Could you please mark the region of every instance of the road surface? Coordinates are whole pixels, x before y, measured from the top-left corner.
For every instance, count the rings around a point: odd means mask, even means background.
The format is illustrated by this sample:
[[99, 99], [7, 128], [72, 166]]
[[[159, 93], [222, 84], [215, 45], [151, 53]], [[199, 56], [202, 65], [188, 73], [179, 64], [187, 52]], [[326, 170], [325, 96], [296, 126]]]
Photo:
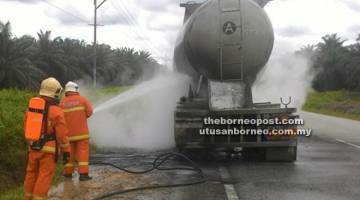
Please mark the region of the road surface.
[[[303, 137], [299, 139], [298, 154], [298, 161], [291, 163], [245, 161], [240, 159], [220, 160], [200, 164], [205, 174], [213, 180], [199, 185], [177, 188], [150, 190], [115, 196], [108, 199], [134, 199], [138, 200], [151, 199], [164, 199], [185, 200], [189, 199], [202, 200], [216, 200], [220, 199], [239, 200], [332, 200], [360, 200], [360, 122], [330, 117], [311, 113], [301, 112], [301, 116], [305, 119], [305, 127], [313, 129], [313, 134], [310, 138]], [[152, 184], [175, 183], [196, 179], [192, 172], [180, 171], [157, 171], [143, 175], [135, 175], [117, 171], [108, 167], [92, 167], [94, 180], [84, 183], [79, 183], [75, 180], [66, 180], [51, 191], [51, 199], [91, 199], [110, 191], [126, 189]], [[135, 165], [136, 169], [144, 169], [149, 166], [155, 157], [153, 153], [134, 154], [123, 152], [113, 154], [99, 155], [102, 160], [114, 163], [118, 165], [127, 167]], [[168, 165], [173, 166], [180, 164], [172, 160]], [[214, 180], [232, 180], [227, 183], [221, 183]]]

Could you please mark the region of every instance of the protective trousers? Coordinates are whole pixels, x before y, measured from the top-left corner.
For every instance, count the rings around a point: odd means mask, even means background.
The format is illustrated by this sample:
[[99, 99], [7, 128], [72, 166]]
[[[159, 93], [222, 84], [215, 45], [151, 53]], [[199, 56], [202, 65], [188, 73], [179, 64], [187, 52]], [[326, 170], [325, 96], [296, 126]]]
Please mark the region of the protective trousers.
[[28, 162], [26, 171], [26, 175], [24, 184], [25, 196], [25, 200], [42, 200], [47, 198], [48, 191], [51, 185], [52, 179], [54, 175], [56, 166], [55, 159], [55, 154], [38, 151], [30, 151], [28, 157]]
[[71, 148], [70, 159], [69, 163], [66, 164], [64, 170], [64, 174], [67, 175], [73, 174], [76, 166], [78, 167], [78, 173], [81, 174], [85, 174], [89, 173], [89, 140], [87, 139], [85, 140], [81, 140], [73, 142], [70, 142]]

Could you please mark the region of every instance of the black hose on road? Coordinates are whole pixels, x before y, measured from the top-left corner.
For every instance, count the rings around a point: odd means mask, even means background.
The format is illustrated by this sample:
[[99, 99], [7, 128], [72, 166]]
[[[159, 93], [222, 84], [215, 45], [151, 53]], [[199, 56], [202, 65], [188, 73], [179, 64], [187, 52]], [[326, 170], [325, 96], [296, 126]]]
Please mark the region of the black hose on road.
[[[154, 170], [183, 170], [194, 171], [199, 175], [199, 179], [195, 181], [191, 181], [183, 183], [168, 184], [160, 185], [153, 185], [141, 187], [122, 190], [118, 190], [106, 193], [93, 199], [94, 200], [101, 200], [113, 196], [126, 193], [145, 190], [164, 188], [168, 188], [188, 186], [204, 183], [210, 181], [225, 182], [221, 180], [216, 180], [206, 179], [201, 168], [193, 161], [186, 156], [182, 154], [174, 152], [170, 153], [165, 153], [160, 155], [156, 157], [152, 164], [152, 167], [146, 170], [140, 171], [135, 171], [120, 167], [113, 164], [112, 163], [100, 162], [91, 163], [91, 165], [95, 165], [110, 166], [125, 172], [135, 174], [141, 174], [148, 173]], [[192, 167], [176, 167], [160, 168], [164, 163], [170, 159], [175, 158], [175, 157], [180, 158], [187, 162]]]

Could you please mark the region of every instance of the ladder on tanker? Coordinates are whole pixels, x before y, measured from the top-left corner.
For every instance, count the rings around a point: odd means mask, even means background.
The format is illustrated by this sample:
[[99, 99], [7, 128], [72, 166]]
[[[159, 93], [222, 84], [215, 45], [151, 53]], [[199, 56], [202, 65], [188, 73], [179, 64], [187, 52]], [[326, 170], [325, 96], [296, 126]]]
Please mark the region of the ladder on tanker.
[[[227, 1], [219, 1], [220, 15], [220, 36], [219, 57], [220, 55], [219, 63], [220, 79], [225, 81], [223, 77], [227, 77], [226, 80], [237, 80], [244, 81], [243, 72], [243, 57], [242, 52], [243, 32], [243, 28], [241, 6], [241, 0], [229, 0]], [[239, 71], [240, 67], [240, 72], [237, 74], [230, 73], [235, 71]], [[241, 77], [240, 79], [236, 77]], [[242, 74], [239, 76], [239, 73]]]

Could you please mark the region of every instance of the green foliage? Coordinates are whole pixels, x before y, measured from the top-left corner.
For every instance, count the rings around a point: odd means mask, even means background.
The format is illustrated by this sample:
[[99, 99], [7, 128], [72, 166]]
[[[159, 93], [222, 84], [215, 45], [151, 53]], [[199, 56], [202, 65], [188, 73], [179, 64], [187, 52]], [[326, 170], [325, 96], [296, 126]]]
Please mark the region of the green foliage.
[[24, 198], [24, 194], [23, 187], [21, 186], [18, 187], [9, 191], [5, 192], [1, 194], [0, 195], [0, 199], [3, 200], [20, 200]]
[[126, 91], [132, 87], [129, 86], [126, 86], [122, 87], [109, 87], [96, 90], [92, 95], [96, 98], [104, 98], [109, 97], [120, 94], [121, 93]]
[[347, 118], [356, 120], [360, 120], [360, 92], [352, 92], [344, 90], [339, 91], [319, 92], [314, 91], [309, 94], [306, 102], [303, 108], [306, 111], [315, 112], [330, 115]]
[[126, 91], [132, 87], [130, 86], [121, 86], [117, 87], [107, 87], [94, 90], [91, 90], [87, 92], [81, 94], [85, 96], [95, 105], [101, 102], [103, 102], [121, 93]]
[[25, 36], [20, 38], [12, 38], [11, 32], [10, 23], [4, 24], [0, 22], [0, 88], [7, 88], [14, 87], [22, 89], [35, 89], [40, 81], [45, 75], [42, 71], [35, 67], [29, 58], [29, 54], [33, 43], [33, 39]]
[[23, 121], [24, 115], [29, 99], [36, 94], [29, 92], [25, 92], [17, 90], [0, 90], [0, 139], [1, 143], [0, 148], [0, 162], [6, 165], [10, 168], [15, 167], [13, 161], [18, 161], [13, 156], [11, 157], [5, 153], [10, 152], [14, 153], [16, 149], [17, 150], [21, 149], [25, 150], [25, 144], [23, 140]]
[[309, 45], [302, 48], [295, 54], [308, 58], [313, 66], [313, 71], [316, 75], [313, 81], [313, 88], [319, 91], [334, 91], [343, 89], [360, 92], [360, 35], [357, 43], [347, 46], [343, 45], [345, 41], [336, 34], [333, 34], [322, 37], [323, 41], [316, 45]]
[[8, 177], [1, 177], [0, 182], [0, 186], [6, 187], [14, 183], [22, 180], [24, 173], [24, 167], [26, 163], [26, 146], [25, 142], [23, 138], [23, 121], [24, 115], [29, 99], [35, 95], [34, 93], [30, 92], [22, 91], [11, 89], [5, 90], [0, 90], [0, 174], [1, 172]]
[[[51, 31], [39, 31], [37, 39], [27, 36], [16, 38], [12, 37], [10, 23], [4, 24], [0, 22], [0, 88], [37, 89], [42, 79], [51, 76], [56, 78], [63, 84], [69, 81], [82, 80], [89, 82], [92, 78], [93, 72], [93, 46], [79, 40], [57, 37], [51, 40]], [[150, 53], [143, 51], [136, 51], [130, 48], [124, 48], [112, 49], [109, 45], [103, 44], [97, 45], [97, 78], [99, 83], [106, 86], [113, 85], [127, 85], [132, 84], [145, 76], [150, 79], [154, 73], [162, 68], [152, 57]]]

